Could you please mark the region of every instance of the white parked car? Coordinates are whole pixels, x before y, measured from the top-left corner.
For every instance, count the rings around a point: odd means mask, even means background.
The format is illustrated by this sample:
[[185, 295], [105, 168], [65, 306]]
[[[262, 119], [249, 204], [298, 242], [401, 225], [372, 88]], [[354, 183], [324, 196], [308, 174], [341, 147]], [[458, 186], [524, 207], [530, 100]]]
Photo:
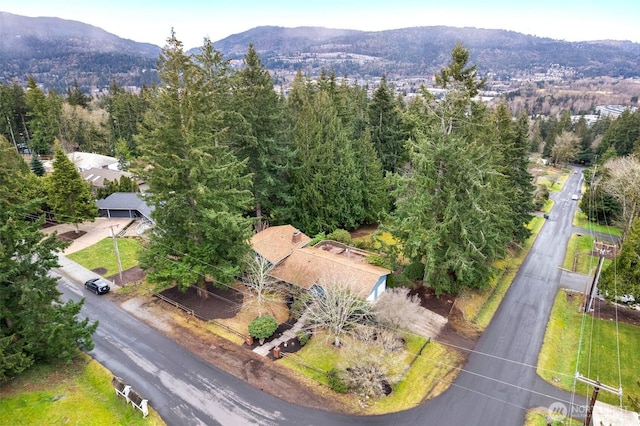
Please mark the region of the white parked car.
[[579, 199], [579, 195], [575, 194], [571, 196], [572, 201], [573, 200], [577, 200]]

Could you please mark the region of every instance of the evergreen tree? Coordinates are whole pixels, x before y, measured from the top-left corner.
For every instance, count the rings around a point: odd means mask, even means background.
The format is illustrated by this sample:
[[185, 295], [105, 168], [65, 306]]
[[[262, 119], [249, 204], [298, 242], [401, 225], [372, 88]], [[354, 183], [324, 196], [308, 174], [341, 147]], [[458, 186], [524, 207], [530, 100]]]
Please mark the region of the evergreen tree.
[[322, 91], [306, 102], [299, 114], [295, 128], [296, 149], [298, 156], [296, 162], [298, 167], [294, 173], [292, 181], [294, 198], [293, 205], [294, 224], [307, 233], [314, 234], [324, 231], [330, 231], [338, 228], [351, 229], [361, 224], [365, 215], [363, 203], [363, 185], [357, 168], [353, 142], [349, 137], [350, 132], [345, 127], [339, 117], [329, 91]]
[[103, 99], [104, 107], [108, 114], [108, 124], [110, 144], [115, 147], [115, 151], [118, 152], [118, 143], [122, 140], [126, 142], [126, 147], [132, 158], [136, 158], [139, 154], [134, 137], [138, 134], [138, 128], [143, 119], [143, 114], [147, 110], [148, 106], [146, 99], [147, 92], [144, 88], [140, 94], [134, 94], [126, 91], [113, 82], [110, 87], [110, 94]]
[[599, 283], [599, 292], [603, 294], [607, 294], [609, 298], [626, 294], [634, 295], [635, 299], [640, 301], [640, 218], [636, 217], [622, 245], [621, 252], [616, 258], [602, 273]]
[[24, 89], [16, 83], [10, 85], [0, 84], [0, 134], [5, 135], [6, 139], [18, 146], [26, 146], [26, 137], [24, 127], [27, 113], [27, 109]]
[[32, 151], [39, 154], [49, 154], [55, 138], [59, 133], [59, 126], [62, 107], [62, 98], [52, 90], [47, 96], [38, 86], [34, 78], [30, 77], [27, 84], [26, 101], [28, 110], [27, 115], [29, 119], [28, 124], [29, 145]]
[[255, 214], [258, 219], [263, 219], [281, 224], [291, 216], [288, 210], [291, 200], [288, 179], [290, 171], [289, 166], [295, 153], [293, 149], [284, 137], [283, 126], [283, 104], [274, 90], [273, 83], [268, 71], [264, 68], [254, 48], [251, 44], [244, 58], [244, 67], [235, 75], [234, 108], [242, 117], [249, 128], [248, 134], [238, 139], [233, 146], [239, 159], [248, 159], [248, 167], [253, 179], [253, 189], [255, 201]]
[[44, 175], [46, 171], [44, 165], [40, 159], [40, 158], [37, 153], [33, 153], [31, 160], [31, 164], [30, 164], [32, 172], [37, 176], [40, 177], [44, 176]]
[[74, 84], [71, 88], [67, 88], [67, 102], [69, 105], [82, 107], [83, 108], [88, 108], [91, 98], [87, 95], [84, 94], [78, 85], [77, 80], [74, 80]]
[[496, 153], [497, 171], [501, 174], [499, 180], [502, 184], [500, 199], [508, 206], [509, 216], [509, 231], [512, 236], [512, 241], [517, 244], [523, 243], [530, 236], [530, 231], [526, 226], [532, 218], [531, 212], [534, 210], [533, 195], [535, 188], [532, 183], [534, 179], [528, 171], [528, 149], [530, 145], [528, 138], [528, 118], [525, 114], [521, 114], [515, 123], [506, 104], [500, 103], [494, 112], [487, 115], [487, 127], [492, 130], [485, 133], [490, 139], [487, 143], [494, 145], [490, 148]]
[[161, 53], [159, 68], [161, 83], [149, 99], [150, 107], [144, 118], [143, 128], [137, 139], [145, 167], [139, 173], [149, 185], [148, 200], [155, 208], [153, 215], [156, 227], [141, 258], [141, 265], [148, 270], [147, 279], [163, 286], [173, 282], [183, 290], [194, 284], [203, 286], [206, 278], [228, 283], [239, 274], [239, 266], [248, 249], [252, 221], [242, 215], [252, 206], [250, 175], [246, 174], [246, 163], [238, 161], [229, 147], [231, 143], [224, 117], [224, 110], [228, 105], [228, 92], [221, 78], [222, 57], [207, 40], [198, 55], [192, 58], [184, 53], [182, 44], [173, 33]]
[[[469, 52], [459, 43], [453, 50], [451, 62], [437, 75], [436, 80], [447, 92], [444, 100], [440, 103], [427, 92], [423, 92], [423, 122], [414, 127], [415, 140], [410, 143], [410, 167], [395, 182], [396, 208], [388, 228], [400, 244], [404, 260], [424, 264], [424, 284], [435, 288], [436, 292], [457, 292], [466, 287], [483, 287], [488, 283], [494, 272], [492, 261], [503, 256], [511, 236], [510, 212], [501, 195], [502, 186], [497, 157], [491, 144], [483, 143], [477, 130], [484, 119], [484, 109], [473, 101], [483, 83], [477, 79], [475, 66], [467, 66]], [[412, 106], [412, 114], [420, 110], [418, 106]]]
[[634, 152], [634, 148], [640, 143], [640, 109], [632, 113], [627, 108], [618, 118], [614, 120], [604, 133], [601, 143], [598, 146], [598, 153], [601, 157], [605, 151], [610, 147], [614, 147], [618, 157], [626, 156]]
[[79, 224], [86, 220], [93, 221], [97, 215], [97, 207], [91, 193], [90, 185], [82, 179], [82, 177], [77, 169], [64, 152], [60, 144], [56, 142], [53, 164], [53, 172], [46, 177], [45, 184], [48, 194], [47, 203], [51, 208], [57, 220], [62, 223], [73, 223], [76, 227], [76, 233], [79, 233]]
[[392, 91], [387, 84], [386, 77], [383, 75], [379, 86], [374, 93], [368, 110], [369, 127], [371, 131], [371, 138], [374, 145], [382, 162], [383, 170], [393, 172], [399, 169], [406, 161], [406, 152], [404, 146], [406, 138], [402, 130], [401, 110], [394, 98]]
[[129, 169], [132, 158], [132, 154], [126, 141], [124, 138], [119, 138], [115, 145], [115, 155], [118, 160], [118, 168], [125, 171]]
[[56, 288], [57, 279], [49, 275], [50, 268], [57, 266], [57, 253], [64, 245], [53, 235], [45, 237], [40, 231], [43, 220], [35, 221], [29, 220], [28, 216], [38, 209], [40, 201], [32, 196], [36, 191], [29, 187], [33, 181], [23, 167], [14, 167], [18, 162], [24, 164], [6, 140], [0, 136], [0, 162], [3, 166], [0, 170], [0, 255], [0, 381], [18, 374], [37, 362], [45, 362], [56, 359], [70, 361], [78, 349], [89, 350], [93, 348], [92, 335], [97, 326], [97, 322], [91, 324], [88, 319], [82, 320], [77, 319], [83, 303], [68, 302], [62, 305], [59, 292]]

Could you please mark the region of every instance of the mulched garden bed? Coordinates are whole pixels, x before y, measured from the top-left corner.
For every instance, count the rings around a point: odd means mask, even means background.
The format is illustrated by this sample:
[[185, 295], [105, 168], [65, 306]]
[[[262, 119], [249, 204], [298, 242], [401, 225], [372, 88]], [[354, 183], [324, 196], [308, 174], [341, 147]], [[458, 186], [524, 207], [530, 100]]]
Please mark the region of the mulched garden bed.
[[194, 311], [197, 315], [206, 320], [233, 318], [241, 308], [245, 296], [240, 292], [231, 288], [220, 288], [216, 287], [211, 283], [206, 283], [207, 298], [203, 298], [199, 295], [195, 287], [190, 287], [186, 291], [182, 291], [175, 287], [163, 290], [160, 294]]

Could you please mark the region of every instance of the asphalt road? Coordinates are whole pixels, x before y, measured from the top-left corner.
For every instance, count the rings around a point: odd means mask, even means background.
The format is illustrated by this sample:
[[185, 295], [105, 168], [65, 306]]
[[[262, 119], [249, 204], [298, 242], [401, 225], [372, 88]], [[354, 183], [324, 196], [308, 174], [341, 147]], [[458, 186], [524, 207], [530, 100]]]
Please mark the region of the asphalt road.
[[[85, 290], [79, 282], [62, 277], [59, 286], [64, 299], [86, 299], [82, 314], [101, 321], [94, 338], [95, 348], [89, 354], [134, 387], [160, 414], [169, 425], [348, 425], [522, 425], [528, 407], [547, 407], [556, 402], [570, 403], [571, 395], [544, 382], [536, 375], [535, 367], [552, 305], [563, 276], [560, 269], [572, 228], [571, 221], [577, 204], [570, 196], [579, 192], [580, 174], [572, 174], [561, 192], [554, 194], [555, 206], [492, 321], [479, 340], [462, 372], [446, 392], [426, 404], [407, 411], [380, 416], [348, 416], [300, 407], [282, 401], [254, 388], [225, 372], [206, 363], [138, 320], [116, 305]], [[584, 405], [584, 398], [576, 398], [575, 404]], [[572, 282], [580, 279], [572, 276]]]

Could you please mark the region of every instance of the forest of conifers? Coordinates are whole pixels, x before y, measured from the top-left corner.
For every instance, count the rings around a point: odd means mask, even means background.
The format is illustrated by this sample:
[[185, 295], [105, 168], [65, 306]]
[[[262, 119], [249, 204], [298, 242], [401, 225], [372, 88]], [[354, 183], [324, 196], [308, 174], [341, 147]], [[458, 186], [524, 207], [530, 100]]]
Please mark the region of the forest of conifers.
[[460, 44], [452, 50], [450, 62], [436, 75], [437, 86], [448, 90], [445, 97], [437, 99], [427, 91], [408, 100], [398, 96], [384, 78], [375, 90], [348, 84], [330, 71], [313, 80], [299, 72], [289, 93], [276, 92], [271, 77], [250, 45], [242, 67], [236, 69], [207, 41], [197, 54], [186, 54], [180, 41], [171, 36], [159, 59], [160, 84], [132, 94], [113, 83], [109, 95], [92, 100], [76, 84], [64, 94], [43, 91], [32, 78], [26, 89], [15, 85], [0, 85], [0, 132], [20, 150], [41, 157], [52, 155], [55, 139], [67, 152], [78, 150], [115, 156], [149, 185], [148, 203], [154, 206], [158, 232], [153, 234], [142, 260], [151, 280], [199, 281], [206, 275], [225, 282], [236, 275], [256, 224], [292, 224], [309, 235], [379, 223], [393, 236], [393, 247], [383, 247], [388, 266], [411, 265], [425, 283], [441, 291], [456, 292], [465, 287], [484, 287], [494, 274], [492, 263], [504, 256], [509, 247], [522, 243], [530, 233], [525, 226], [534, 210], [534, 184], [528, 169], [531, 152], [540, 152], [556, 163], [577, 162], [583, 164], [638, 152], [639, 113], [625, 112], [618, 120], [603, 119], [589, 127], [584, 119], [572, 122], [569, 112], [545, 119], [531, 119], [523, 109], [514, 115], [504, 103], [492, 109], [475, 99], [482, 84], [473, 65], [468, 63], [469, 51]]

